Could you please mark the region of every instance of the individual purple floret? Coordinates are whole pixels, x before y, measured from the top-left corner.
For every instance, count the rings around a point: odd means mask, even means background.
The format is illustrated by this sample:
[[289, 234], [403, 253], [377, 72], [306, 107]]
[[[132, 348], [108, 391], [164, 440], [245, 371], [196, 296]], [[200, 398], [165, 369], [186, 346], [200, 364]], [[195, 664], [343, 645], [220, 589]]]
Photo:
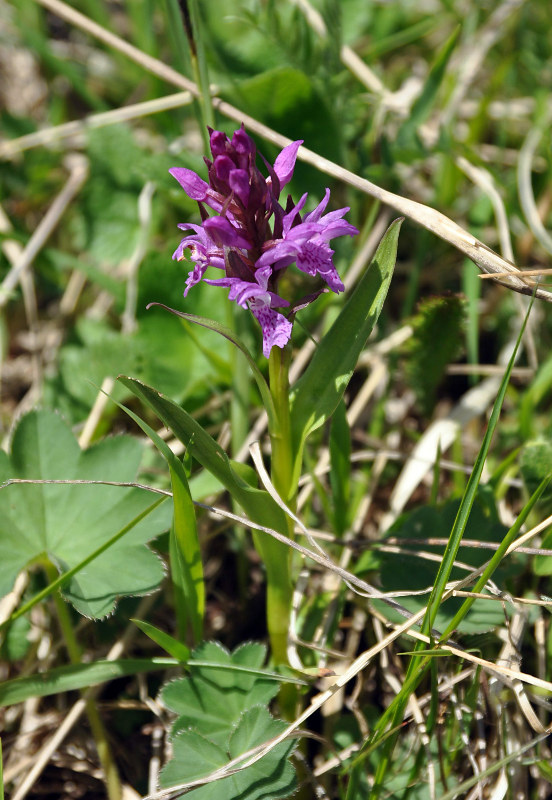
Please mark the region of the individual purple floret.
[[[293, 263], [304, 273], [322, 278], [331, 290], [337, 293], [345, 289], [334, 266], [329, 241], [337, 236], [358, 234], [358, 230], [342, 218], [349, 209], [345, 208], [324, 214], [330, 198], [329, 188], [316, 209], [302, 218], [300, 214], [307, 200], [306, 193], [295, 206], [289, 195], [284, 209], [279, 200], [282, 189], [292, 178], [298, 151], [302, 141], [295, 141], [283, 149], [277, 157], [273, 166], [263, 159], [269, 176], [265, 178], [256, 165], [256, 147], [242, 125], [233, 135], [231, 140], [222, 132], [209, 129], [212, 160], [205, 158], [208, 174], [208, 183], [193, 171], [185, 168], [174, 168], [170, 171], [190, 198], [198, 202], [202, 225], [180, 224], [181, 229], [194, 231], [185, 236], [172, 257], [177, 260], [184, 260], [187, 250], [194, 267], [187, 277], [185, 294], [200, 281], [229, 288], [229, 299], [250, 310], [259, 322], [263, 337], [263, 354], [268, 357], [272, 346], [285, 347], [291, 336], [294, 311], [310, 302], [321, 292], [315, 292], [292, 306], [288, 317], [276, 309], [290, 307], [290, 302], [277, 294], [277, 287], [284, 270]], [[204, 274], [209, 266], [224, 271], [225, 277], [218, 279], [205, 279]]]

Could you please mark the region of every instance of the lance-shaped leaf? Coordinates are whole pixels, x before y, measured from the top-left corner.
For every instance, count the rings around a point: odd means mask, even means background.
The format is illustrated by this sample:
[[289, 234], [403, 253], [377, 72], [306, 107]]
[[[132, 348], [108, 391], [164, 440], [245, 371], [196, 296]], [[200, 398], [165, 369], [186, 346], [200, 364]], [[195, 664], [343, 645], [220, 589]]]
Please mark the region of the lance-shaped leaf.
[[[88, 484], [13, 484], [2, 487], [0, 495], [0, 597], [10, 591], [19, 571], [31, 563], [49, 559], [63, 572], [78, 564], [148, 507], [152, 499], [148, 492], [134, 488]], [[63, 480], [131, 482], [135, 480], [143, 448], [137, 440], [127, 436], [112, 437], [82, 452], [69, 428], [56, 413], [45, 411], [35, 411], [22, 418], [14, 434], [11, 457], [0, 451], [0, 484], [15, 478], [31, 480]], [[117, 597], [127, 595], [144, 595], [156, 589], [164, 575], [162, 562], [145, 544], [170, 526], [170, 509], [164, 504], [142, 520], [112, 546], [74, 575], [63, 590], [64, 594], [81, 613], [91, 617], [102, 617], [114, 610]]]
[[283, 511], [267, 492], [250, 485], [242, 476], [245, 472], [242, 465], [234, 465], [220, 446], [184, 409], [152, 388], [134, 379], [124, 376], [119, 376], [119, 380], [152, 409], [172, 432], [188, 449], [194, 458], [207, 470], [221, 482], [252, 520], [259, 524], [287, 534], [287, 525], [285, 516]]
[[[242, 465], [231, 462], [227, 455], [217, 442], [185, 411], [175, 403], [144, 384], [131, 378], [120, 376], [119, 380], [148, 405], [180, 441], [185, 444], [192, 456], [224, 486], [253, 522], [288, 536], [288, 531], [285, 513], [267, 492], [251, 485], [243, 476], [248, 472]], [[281, 593], [286, 594], [291, 588], [284, 585], [288, 579], [286, 575], [289, 554], [286, 544], [260, 532], [254, 532], [255, 547], [260, 552], [267, 572], [268, 604], [281, 602]], [[286, 625], [286, 619], [272, 621], [271, 635], [275, 636], [275, 623]]]
[[180, 636], [184, 639], [189, 632], [195, 641], [199, 641], [202, 637], [205, 596], [203, 569], [194, 508], [184, 467], [168, 446], [154, 430], [136, 414], [121, 403], [117, 403], [147, 435], [165, 458], [169, 467], [173, 496], [173, 518], [169, 541], [170, 569], [174, 592], [175, 610]]
[[178, 660], [167, 658], [145, 658], [141, 659], [119, 659], [111, 661], [103, 660], [90, 663], [72, 664], [54, 668], [38, 674], [25, 676], [2, 682], [0, 686], [0, 706], [7, 706], [23, 702], [32, 697], [41, 697], [90, 687], [126, 676], [170, 668], [179, 665]]
[[360, 354], [379, 317], [390, 283], [396, 259], [398, 237], [402, 220], [393, 221], [382, 240], [371, 263], [332, 326], [320, 342], [310, 363], [303, 375], [291, 389], [291, 415], [294, 446], [299, 466], [303, 444], [309, 434], [324, 423], [331, 415], [337, 406], [348, 384]]

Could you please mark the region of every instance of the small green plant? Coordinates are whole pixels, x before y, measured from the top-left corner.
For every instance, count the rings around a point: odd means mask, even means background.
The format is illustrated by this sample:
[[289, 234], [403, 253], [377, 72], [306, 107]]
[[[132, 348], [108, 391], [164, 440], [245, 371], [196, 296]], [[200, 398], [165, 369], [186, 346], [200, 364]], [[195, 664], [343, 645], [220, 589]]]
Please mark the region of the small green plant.
[[[266, 648], [259, 644], [245, 643], [230, 654], [217, 643], [206, 642], [193, 652], [187, 666], [188, 676], [166, 684], [161, 693], [162, 704], [178, 715], [173, 725], [171, 736], [173, 755], [162, 771], [160, 784], [164, 788], [203, 780], [233, 761], [234, 767], [240, 767], [255, 755], [255, 749], [268, 743], [286, 728], [286, 724], [272, 718], [266, 706], [278, 691], [278, 675], [263, 673], [262, 666], [266, 657]], [[269, 796], [275, 799], [289, 797], [296, 789], [294, 770], [288, 759], [295, 746], [293, 739], [288, 739], [275, 747], [262, 759], [228, 777], [211, 782], [194, 791], [194, 796], [201, 798], [261, 798]]]
[[464, 304], [461, 298], [450, 296], [427, 298], [421, 301], [416, 314], [411, 321], [414, 333], [405, 345], [404, 350], [406, 356], [405, 373], [408, 383], [414, 391], [421, 411], [426, 416], [430, 415], [435, 404], [437, 390], [443, 379], [447, 365], [457, 357], [461, 348], [464, 313]]

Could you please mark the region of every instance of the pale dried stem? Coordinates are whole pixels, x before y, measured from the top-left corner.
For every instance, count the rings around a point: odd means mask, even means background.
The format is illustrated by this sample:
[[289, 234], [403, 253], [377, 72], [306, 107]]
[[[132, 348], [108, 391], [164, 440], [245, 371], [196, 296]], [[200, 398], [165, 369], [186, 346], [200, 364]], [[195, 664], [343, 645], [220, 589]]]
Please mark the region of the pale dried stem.
[[104, 411], [111, 398], [109, 396], [114, 386], [115, 382], [113, 378], [108, 376], [103, 381], [95, 401], [86, 420], [78, 441], [79, 445], [83, 450], [87, 448], [100, 421]]
[[518, 168], [517, 172], [519, 197], [526, 219], [531, 231], [537, 240], [548, 253], [552, 256], [552, 237], [542, 223], [534, 196], [531, 177], [533, 160], [536, 149], [542, 137], [542, 129], [532, 128], [526, 138], [519, 153]]
[[488, 52], [505, 32], [506, 28], [505, 24], [509, 16], [524, 4], [525, 0], [506, 0], [493, 11], [485, 25], [481, 27], [475, 35], [470, 38], [459, 54], [457, 60], [460, 66], [455, 87], [443, 115], [443, 123], [448, 124], [452, 121], [469, 87], [481, 72], [481, 68]]
[[[483, 168], [475, 166], [461, 156], [454, 159], [457, 166], [480, 188], [484, 191], [491, 201], [494, 210], [497, 226], [501, 251], [505, 258], [513, 262], [514, 257], [508, 221], [504, 203], [491, 174]], [[534, 331], [536, 326], [536, 319], [532, 315], [528, 321], [524, 336], [524, 342], [527, 348], [527, 353], [532, 369], [536, 370], [539, 365]], [[529, 301], [516, 294], [516, 299], [519, 313], [522, 323], [527, 314]], [[534, 270], [522, 270], [524, 277], [530, 275], [542, 275], [544, 271]], [[481, 274], [480, 278], [508, 277], [504, 272], [500, 275], [495, 273], [495, 275]], [[537, 221], [540, 222], [537, 211]], [[529, 188], [530, 186], [530, 173], [529, 175]], [[532, 192], [530, 194], [532, 200]]]
[[139, 268], [147, 253], [152, 214], [152, 200], [155, 189], [155, 184], [149, 180], [144, 186], [138, 198], [138, 216], [140, 228], [137, 244], [126, 267], [126, 278], [127, 282], [125, 306], [122, 318], [122, 334], [132, 334], [137, 328], [136, 316], [138, 292], [138, 276]]
[[29, 582], [29, 577], [27, 571], [21, 571], [18, 575], [11, 591], [0, 599], [0, 624], [3, 624], [11, 615], [18, 606]]
[[47, 146], [69, 138], [85, 134], [92, 130], [111, 125], [117, 124], [190, 104], [193, 100], [192, 94], [188, 91], [184, 91], [140, 103], [125, 106], [105, 112], [90, 115], [82, 120], [76, 120], [34, 132], [9, 141], [0, 142], [0, 158], [10, 158], [26, 150], [39, 146]]
[[[504, 259], [456, 223], [441, 213], [430, 207], [388, 191], [301, 146], [297, 158], [325, 173], [377, 199], [402, 215], [406, 216], [455, 247], [476, 263], [481, 270], [490, 273], [507, 272], [511, 277], [499, 281], [508, 287], [523, 294], [532, 295], [533, 287], [524, 280], [516, 266]], [[36, 0], [43, 6], [117, 50], [123, 53], [147, 70], [170, 83], [191, 92], [196, 98], [200, 95], [198, 87], [179, 73], [156, 59], [142, 52], [122, 39], [73, 9], [61, 0]], [[212, 101], [213, 107], [223, 115], [238, 122], [243, 122], [252, 132], [281, 147], [288, 145], [290, 140], [226, 102], [214, 97]], [[537, 287], [536, 296], [552, 303], [552, 293]]]
[[43, 218], [35, 230], [20, 256], [7, 274], [0, 286], [0, 309], [4, 307], [8, 302], [14, 289], [20, 280], [22, 274], [32, 263], [37, 254], [42, 248], [70, 203], [81, 188], [88, 176], [88, 161], [83, 155], [72, 154], [67, 160], [67, 165], [70, 171], [69, 177], [62, 190], [54, 200]]

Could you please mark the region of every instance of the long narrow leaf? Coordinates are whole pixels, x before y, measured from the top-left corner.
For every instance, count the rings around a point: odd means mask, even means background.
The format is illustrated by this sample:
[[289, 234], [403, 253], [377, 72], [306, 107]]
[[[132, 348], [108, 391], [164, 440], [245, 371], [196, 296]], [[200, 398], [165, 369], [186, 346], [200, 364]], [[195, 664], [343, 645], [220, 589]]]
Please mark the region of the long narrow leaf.
[[143, 633], [144, 633], [153, 641], [166, 651], [172, 657], [183, 663], [187, 662], [190, 656], [191, 651], [186, 645], [153, 625], [142, 620], [135, 619], [131, 619]]
[[120, 375], [119, 380], [158, 415], [161, 420], [186, 447], [197, 461], [217, 478], [237, 501], [251, 519], [261, 525], [273, 528], [282, 533], [287, 533], [287, 524], [284, 512], [266, 491], [250, 485], [234, 468], [227, 455], [217, 442], [181, 407], [152, 388], [135, 379]]
[[360, 354], [379, 317], [390, 283], [396, 259], [397, 245], [402, 218], [393, 222], [380, 242], [373, 260], [330, 329], [320, 342], [312, 359], [304, 374], [292, 388], [291, 395], [292, 434], [298, 462], [301, 458], [302, 448], [306, 437], [329, 418], [337, 406], [350, 380]]
[[54, 668], [43, 673], [13, 679], [0, 684], [0, 706], [7, 706], [22, 702], [32, 697], [41, 697], [58, 693], [82, 689], [130, 675], [178, 666], [179, 661], [171, 658], [151, 658], [149, 659], [122, 659], [110, 661], [105, 660], [87, 664], [75, 664]]
[[[267, 492], [250, 485], [232, 465], [227, 455], [217, 442], [182, 408], [150, 387], [134, 379], [120, 376], [119, 380], [154, 411], [163, 422], [188, 449], [194, 458], [223, 484], [251, 520], [265, 527], [272, 528], [283, 534], [289, 535], [286, 514]], [[288, 597], [291, 591], [291, 583], [289, 575], [289, 554], [287, 545], [257, 531], [253, 534], [255, 545], [263, 560], [267, 573], [267, 604], [272, 608], [277, 607], [282, 613], [269, 615], [270, 636], [274, 642], [276, 626], [282, 626], [281, 635], [283, 639], [287, 634]]]
[[157, 433], [135, 413], [122, 404], [117, 403], [136, 423], [146, 434], [165, 458], [169, 466], [173, 496], [173, 523], [170, 536], [171, 577], [174, 589], [177, 620], [180, 633], [184, 637], [189, 626], [192, 632], [194, 641], [198, 642], [202, 639], [203, 621], [205, 606], [205, 593], [202, 562], [194, 507], [183, 465]]
[[453, 526], [438, 572], [429, 600], [426, 614], [422, 628], [423, 633], [429, 634], [432, 630], [445, 588], [450, 576], [475, 498], [483, 469], [489, 450], [494, 432], [497, 426], [510, 377], [532, 305], [531, 303], [518, 336], [515, 347], [503, 377], [482, 444], [472, 471]]
[[[516, 539], [527, 518], [551, 480], [551, 476], [547, 476], [540, 484], [519, 514], [514, 524], [505, 536], [472, 589], [474, 595], [482, 591], [486, 584], [500, 564], [504, 555], [512, 542]], [[442, 641], [453, 631], [457, 628], [468, 612], [477, 598], [473, 597], [467, 597], [441, 636]], [[423, 654], [429, 654], [426, 649]]]

